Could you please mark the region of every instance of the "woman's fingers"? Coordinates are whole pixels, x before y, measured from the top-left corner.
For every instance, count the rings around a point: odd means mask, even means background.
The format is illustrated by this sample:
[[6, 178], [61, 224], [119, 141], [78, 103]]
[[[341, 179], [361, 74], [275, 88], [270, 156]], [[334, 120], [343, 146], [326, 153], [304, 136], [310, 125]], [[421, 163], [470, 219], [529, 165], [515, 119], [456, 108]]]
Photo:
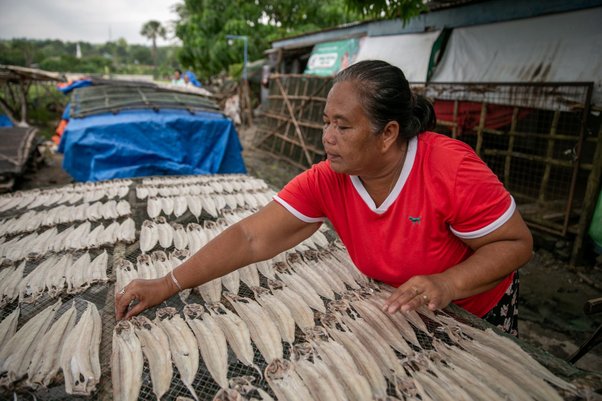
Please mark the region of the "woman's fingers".
[[441, 309], [451, 302], [448, 285], [440, 280], [436, 275], [431, 276], [418, 276], [414, 277], [396, 289], [385, 302], [383, 306], [383, 311], [390, 313], [394, 313], [400, 310], [404, 312], [417, 309], [421, 306], [425, 305], [431, 310]]
[[148, 308], [156, 305], [173, 295], [173, 292], [170, 287], [170, 282], [163, 278], [147, 280], [137, 279], [132, 281], [116, 294], [115, 299], [115, 314], [117, 320], [128, 319], [138, 314]]

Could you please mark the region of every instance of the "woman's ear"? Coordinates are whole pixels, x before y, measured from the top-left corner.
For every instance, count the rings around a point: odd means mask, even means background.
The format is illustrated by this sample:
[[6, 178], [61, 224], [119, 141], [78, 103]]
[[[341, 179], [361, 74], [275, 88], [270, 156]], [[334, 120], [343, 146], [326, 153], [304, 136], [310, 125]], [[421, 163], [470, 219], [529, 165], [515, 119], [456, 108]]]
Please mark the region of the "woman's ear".
[[397, 139], [399, 135], [399, 125], [397, 121], [389, 121], [386, 125], [381, 135], [382, 145], [382, 149], [384, 153], [389, 150], [391, 146], [395, 146]]

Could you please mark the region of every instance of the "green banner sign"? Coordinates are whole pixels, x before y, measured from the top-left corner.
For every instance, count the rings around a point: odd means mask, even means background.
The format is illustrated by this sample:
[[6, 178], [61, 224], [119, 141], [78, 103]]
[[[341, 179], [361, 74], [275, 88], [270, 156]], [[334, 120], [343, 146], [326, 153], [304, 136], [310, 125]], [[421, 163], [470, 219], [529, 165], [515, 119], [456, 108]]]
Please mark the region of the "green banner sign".
[[345, 68], [352, 63], [359, 49], [359, 43], [358, 39], [350, 39], [346, 40], [316, 44], [313, 49], [305, 70], [305, 74], [324, 76], [329, 76], [334, 75], [339, 71]]

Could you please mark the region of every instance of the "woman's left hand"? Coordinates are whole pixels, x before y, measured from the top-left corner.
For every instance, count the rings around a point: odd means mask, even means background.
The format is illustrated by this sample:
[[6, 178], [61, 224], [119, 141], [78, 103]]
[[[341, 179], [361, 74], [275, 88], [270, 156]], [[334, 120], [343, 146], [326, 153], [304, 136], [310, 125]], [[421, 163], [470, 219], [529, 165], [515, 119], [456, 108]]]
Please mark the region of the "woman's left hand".
[[386, 301], [383, 306], [383, 310], [389, 313], [394, 313], [399, 310], [403, 312], [416, 309], [424, 305], [431, 310], [441, 309], [448, 305], [454, 299], [454, 291], [451, 284], [443, 274], [436, 274], [434, 275], [425, 275], [413, 277], [396, 289]]

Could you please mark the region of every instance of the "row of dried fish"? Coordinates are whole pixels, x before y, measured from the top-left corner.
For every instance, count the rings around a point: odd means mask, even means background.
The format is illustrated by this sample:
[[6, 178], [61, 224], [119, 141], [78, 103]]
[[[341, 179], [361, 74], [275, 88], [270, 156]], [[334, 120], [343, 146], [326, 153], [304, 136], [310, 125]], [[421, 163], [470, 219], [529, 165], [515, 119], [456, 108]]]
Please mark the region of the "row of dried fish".
[[10, 210], [15, 210], [23, 208], [32, 209], [38, 207], [47, 207], [66, 203], [72, 205], [81, 201], [85, 203], [92, 203], [104, 198], [110, 199], [115, 198], [124, 198], [129, 192], [129, 187], [131, 184], [131, 180], [114, 180], [106, 182], [80, 184], [50, 189], [16, 192], [8, 195], [0, 196], [0, 213]]
[[162, 213], [168, 216], [173, 214], [176, 217], [180, 217], [188, 210], [198, 219], [204, 209], [210, 215], [215, 218], [222, 214], [226, 206], [231, 210], [238, 208], [250, 208], [257, 209], [267, 204], [275, 193], [270, 190], [258, 192], [238, 192], [234, 194], [191, 195], [182, 195], [171, 197], [152, 197], [147, 200], [147, 212], [150, 218], [155, 218]]
[[208, 195], [218, 193], [235, 193], [253, 191], [263, 191], [268, 189], [267, 184], [262, 180], [246, 176], [230, 177], [222, 176], [218, 178], [210, 176], [204, 180], [201, 178], [207, 176], [195, 176], [197, 177], [184, 179], [170, 178], [171, 179], [162, 178], [161, 182], [157, 181], [151, 184], [138, 185], [136, 188], [137, 199], [145, 199], [151, 197], [165, 197], [181, 195]]
[[113, 394], [115, 400], [126, 400], [137, 399], [142, 383], [143, 355], [147, 359], [154, 393], [159, 400], [169, 389], [173, 373], [171, 360], [176, 367], [181, 380], [197, 401], [198, 397], [192, 385], [202, 359], [210, 374], [222, 389], [228, 389], [228, 344], [240, 361], [246, 365], [255, 367], [253, 360], [254, 353], [252, 345], [252, 340], [267, 361], [283, 356], [282, 343], [278, 329], [269, 317], [266, 310], [256, 302], [251, 299], [232, 296], [231, 301], [238, 315], [230, 311], [221, 304], [215, 304], [207, 310], [197, 303], [184, 306], [184, 320], [174, 308], [168, 307], [157, 310], [155, 321], [142, 317], [132, 318], [132, 322], [120, 322], [114, 330], [113, 339], [112, 369], [113, 375]]
[[23, 276], [27, 261], [23, 261], [17, 266], [9, 266], [0, 270], [0, 307], [4, 307], [18, 297], [20, 303], [32, 303], [45, 294], [52, 298], [64, 293], [73, 294], [82, 292], [94, 284], [108, 281], [107, 273], [108, 259], [108, 252], [104, 251], [92, 259], [88, 251], [77, 257], [69, 253], [62, 255], [52, 255], [43, 261], [26, 275]]
[[[189, 223], [185, 227], [178, 223], [168, 223], [164, 216], [160, 216], [152, 220], [145, 220], [141, 226], [139, 242], [142, 253], [147, 253], [153, 249], [158, 245], [166, 250], [173, 245], [176, 249], [182, 250], [187, 248], [193, 253], [199, 249], [229, 226], [250, 215], [253, 211], [239, 208], [225, 212], [223, 217], [215, 221], [205, 220], [202, 225], [195, 223]], [[293, 248], [299, 252], [314, 250], [324, 249], [329, 246], [329, 242], [322, 230], [318, 230], [311, 236]]]
[[41, 227], [45, 227], [82, 221], [114, 220], [118, 218], [131, 215], [131, 208], [128, 201], [122, 200], [118, 202], [114, 200], [110, 200], [106, 202], [83, 203], [77, 206], [69, 206], [63, 205], [50, 209], [39, 211], [30, 210], [18, 217], [11, 218], [0, 221], [0, 236], [34, 231]]
[[136, 237], [135, 222], [130, 217], [122, 222], [115, 221], [105, 227], [102, 223], [92, 229], [91, 223], [87, 221], [79, 225], [73, 225], [59, 232], [56, 226], [39, 233], [34, 232], [23, 236], [17, 236], [7, 241], [4, 236], [0, 238], [0, 260], [18, 261], [32, 255], [37, 256], [44, 255], [50, 252], [60, 252], [69, 250], [93, 249], [101, 246], [113, 244], [117, 242], [133, 242]]
[[86, 308], [76, 324], [76, 312], [75, 302], [54, 322], [55, 315], [63, 303], [59, 300], [34, 316], [17, 331], [17, 323], [19, 316], [18, 308], [0, 323], [0, 386], [10, 387], [25, 378], [24, 385], [34, 388], [47, 387], [56, 379], [58, 372], [62, 370], [65, 383], [65, 390], [68, 394], [79, 395], [90, 395], [95, 389], [100, 379], [101, 374], [99, 352], [102, 331], [100, 315], [95, 305], [86, 301]]

